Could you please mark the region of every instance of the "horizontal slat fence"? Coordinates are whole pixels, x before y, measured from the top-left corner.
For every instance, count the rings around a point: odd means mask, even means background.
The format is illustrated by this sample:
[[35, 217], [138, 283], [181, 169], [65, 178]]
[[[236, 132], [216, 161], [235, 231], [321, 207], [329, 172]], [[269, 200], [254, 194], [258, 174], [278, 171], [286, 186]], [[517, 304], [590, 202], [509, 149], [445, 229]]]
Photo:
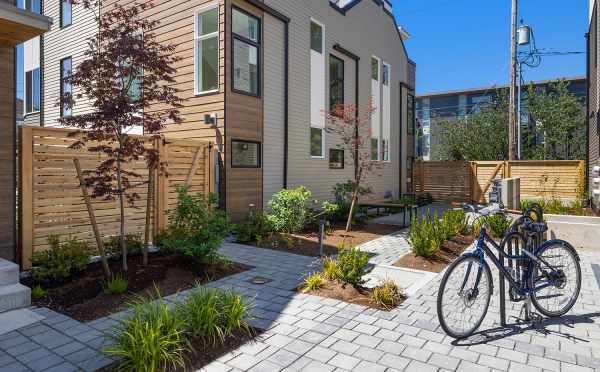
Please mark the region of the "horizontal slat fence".
[[[69, 147], [78, 139], [69, 135], [73, 130], [57, 128], [22, 127], [20, 139], [20, 230], [19, 249], [22, 267], [29, 268], [32, 253], [48, 248], [48, 236], [55, 235], [85, 240], [95, 247], [95, 242], [88, 212], [82, 193], [73, 160], [78, 159], [83, 171], [94, 170], [103, 158], [100, 154], [91, 153], [84, 149], [75, 150]], [[189, 184], [191, 192], [214, 193], [214, 152], [211, 143], [198, 141], [160, 140], [142, 136], [148, 147], [158, 149], [163, 168], [155, 174], [154, 195], [151, 206], [151, 233], [165, 227], [167, 223], [164, 211], [174, 207], [177, 198], [175, 186]], [[142, 176], [131, 181], [138, 186], [130, 191], [140, 195], [135, 205], [126, 207], [126, 233], [143, 236], [145, 227], [149, 171], [145, 159], [142, 158], [125, 166], [125, 170], [134, 171]], [[118, 234], [120, 217], [117, 201], [111, 201], [95, 198], [92, 203], [99, 230], [103, 238]]]
[[585, 179], [585, 162], [578, 160], [548, 160], [546, 161], [436, 161], [416, 162], [413, 168], [416, 191], [421, 193], [428, 192], [437, 200], [450, 201], [470, 201], [485, 202], [490, 189], [491, 181], [495, 179], [506, 178], [520, 178], [521, 188], [520, 192], [522, 200], [527, 199], [555, 198], [569, 200], [574, 200], [582, 195]]

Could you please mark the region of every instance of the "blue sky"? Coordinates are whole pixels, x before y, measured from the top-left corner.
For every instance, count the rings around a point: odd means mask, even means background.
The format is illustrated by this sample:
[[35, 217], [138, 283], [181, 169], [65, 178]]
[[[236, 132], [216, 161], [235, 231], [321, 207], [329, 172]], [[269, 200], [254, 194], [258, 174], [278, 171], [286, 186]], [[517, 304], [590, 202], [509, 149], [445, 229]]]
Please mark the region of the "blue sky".
[[[417, 93], [441, 91], [508, 83], [509, 76], [510, 14], [511, 0], [392, 0], [397, 21], [413, 36], [406, 43], [410, 58], [417, 62]], [[519, 0], [519, 17], [533, 27], [538, 47], [562, 51], [574, 51], [585, 52], [586, 44], [585, 37], [588, 27], [588, 0]], [[544, 58], [540, 67], [523, 71], [525, 80], [551, 79], [559, 77], [585, 75], [587, 57], [579, 55]]]

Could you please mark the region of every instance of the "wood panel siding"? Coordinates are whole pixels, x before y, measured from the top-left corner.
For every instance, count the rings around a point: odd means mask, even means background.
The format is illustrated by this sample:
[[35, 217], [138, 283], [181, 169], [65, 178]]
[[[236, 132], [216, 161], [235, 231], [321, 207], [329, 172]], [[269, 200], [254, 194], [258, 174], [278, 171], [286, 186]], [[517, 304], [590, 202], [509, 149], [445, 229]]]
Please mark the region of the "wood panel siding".
[[16, 151], [15, 146], [15, 104], [14, 99], [15, 95], [14, 76], [14, 46], [11, 44], [0, 43], [0, 95], [0, 217], [0, 258], [11, 260], [15, 259], [15, 155]]
[[[157, 20], [161, 23], [153, 30], [159, 42], [175, 45], [175, 53], [182, 59], [173, 66], [177, 70], [174, 77], [175, 82], [171, 85], [179, 90], [178, 95], [184, 100], [184, 106], [181, 110], [182, 124], [170, 124], [165, 127], [164, 133], [168, 138], [181, 139], [197, 139], [213, 141], [220, 145], [222, 141], [225, 123], [225, 111], [224, 107], [225, 95], [225, 0], [198, 0], [194, 1], [180, 0], [164, 0], [156, 2], [154, 6], [142, 12], [141, 16], [153, 20]], [[205, 95], [196, 95], [194, 87], [194, 19], [196, 10], [213, 3], [219, 3], [220, 23], [219, 92]], [[204, 114], [218, 114], [218, 128], [212, 128], [204, 123]], [[106, 8], [117, 2], [124, 6], [134, 4], [133, 0], [114, 0], [106, 3]], [[161, 110], [160, 104], [150, 108], [150, 110]]]
[[263, 168], [233, 168], [231, 164], [231, 140], [241, 140], [256, 141], [261, 143], [261, 150], [264, 146], [263, 139], [263, 100], [262, 95], [264, 91], [264, 12], [242, 0], [226, 0], [226, 6], [227, 21], [226, 26], [226, 42], [227, 48], [225, 62], [227, 72], [232, 71], [231, 49], [233, 44], [231, 31], [232, 25], [231, 19], [232, 13], [232, 6], [239, 8], [259, 18], [261, 22], [261, 45], [259, 58], [260, 62], [259, 81], [259, 91], [262, 96], [256, 97], [237, 93], [232, 90], [232, 79], [227, 79], [226, 90], [227, 94], [226, 111], [227, 122], [226, 133], [226, 160], [225, 164], [226, 174], [226, 206], [229, 217], [234, 221], [239, 221], [246, 218], [250, 203], [260, 209], [262, 205]]

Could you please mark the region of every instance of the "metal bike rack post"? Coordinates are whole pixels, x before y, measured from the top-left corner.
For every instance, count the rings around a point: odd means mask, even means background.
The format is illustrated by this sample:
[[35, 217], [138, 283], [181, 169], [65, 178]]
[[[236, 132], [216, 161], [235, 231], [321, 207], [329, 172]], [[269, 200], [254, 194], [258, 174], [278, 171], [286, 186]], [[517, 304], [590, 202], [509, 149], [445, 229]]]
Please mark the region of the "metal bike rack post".
[[[505, 291], [506, 293], [505, 286], [505, 277], [502, 270], [499, 270], [499, 297], [500, 305], [499, 303], [500, 311], [500, 323], [503, 328], [507, 325], [506, 320]], [[500, 251], [499, 253], [499, 259], [501, 267], [504, 267], [504, 260], [505, 262], [504, 256]]]

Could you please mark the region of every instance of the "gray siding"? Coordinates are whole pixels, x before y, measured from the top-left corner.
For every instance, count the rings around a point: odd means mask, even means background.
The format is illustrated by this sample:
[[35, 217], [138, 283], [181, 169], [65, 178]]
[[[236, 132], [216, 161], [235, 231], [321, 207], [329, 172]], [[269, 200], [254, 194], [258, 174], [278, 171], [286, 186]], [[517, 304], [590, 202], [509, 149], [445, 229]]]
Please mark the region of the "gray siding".
[[[336, 42], [360, 57], [360, 109], [364, 111], [371, 94], [371, 80], [370, 59], [373, 54], [391, 64], [391, 162], [381, 163], [381, 169], [367, 181], [375, 193], [373, 197], [382, 197], [387, 190], [397, 195], [401, 184], [404, 191], [406, 182], [404, 169], [402, 182], [400, 182], [400, 131], [403, 131], [402, 139], [406, 141], [406, 117], [400, 118], [400, 82], [408, 82], [407, 69], [408, 60], [393, 20], [383, 9], [372, 1], [364, 0], [343, 15], [331, 8], [327, 0], [265, 0], [266, 3], [292, 19], [290, 23], [290, 87], [289, 98], [290, 102], [289, 125], [289, 188], [305, 184], [313, 193], [313, 197], [319, 199], [327, 199], [332, 197], [332, 187], [338, 182], [343, 182], [353, 177], [353, 168], [347, 164], [345, 170], [329, 170], [329, 149], [339, 146], [339, 139], [326, 133], [325, 159], [311, 159], [310, 154], [310, 23], [311, 17], [325, 25], [326, 51], [326, 59], [332, 53], [341, 58], [341, 55], [333, 50], [333, 46]], [[344, 58], [346, 62], [345, 103], [354, 103], [354, 66], [352, 61]], [[404, 155], [406, 150], [406, 142], [401, 147]], [[405, 169], [405, 160], [401, 166]]]
[[285, 48], [285, 26], [283, 22], [265, 13], [264, 22], [264, 114], [263, 149], [263, 203], [265, 207], [272, 195], [283, 188], [284, 146], [284, 106], [285, 94], [284, 90]]
[[[44, 15], [51, 17], [54, 21], [50, 31], [44, 35], [42, 47], [43, 51], [42, 63], [43, 95], [43, 125], [50, 126], [58, 125], [57, 120], [60, 116], [60, 108], [58, 104], [60, 97], [60, 60], [67, 57], [71, 57], [73, 62], [72, 66], [73, 72], [85, 58], [84, 53], [88, 48], [88, 39], [99, 31], [93, 10], [86, 9], [81, 5], [73, 5], [72, 18], [72, 24], [62, 29], [60, 27], [60, 1], [54, 0], [52, 1], [44, 1]], [[74, 115], [85, 113], [91, 109], [89, 101], [83, 99], [78, 99], [73, 110]], [[75, 89], [74, 94], [79, 93]]]

